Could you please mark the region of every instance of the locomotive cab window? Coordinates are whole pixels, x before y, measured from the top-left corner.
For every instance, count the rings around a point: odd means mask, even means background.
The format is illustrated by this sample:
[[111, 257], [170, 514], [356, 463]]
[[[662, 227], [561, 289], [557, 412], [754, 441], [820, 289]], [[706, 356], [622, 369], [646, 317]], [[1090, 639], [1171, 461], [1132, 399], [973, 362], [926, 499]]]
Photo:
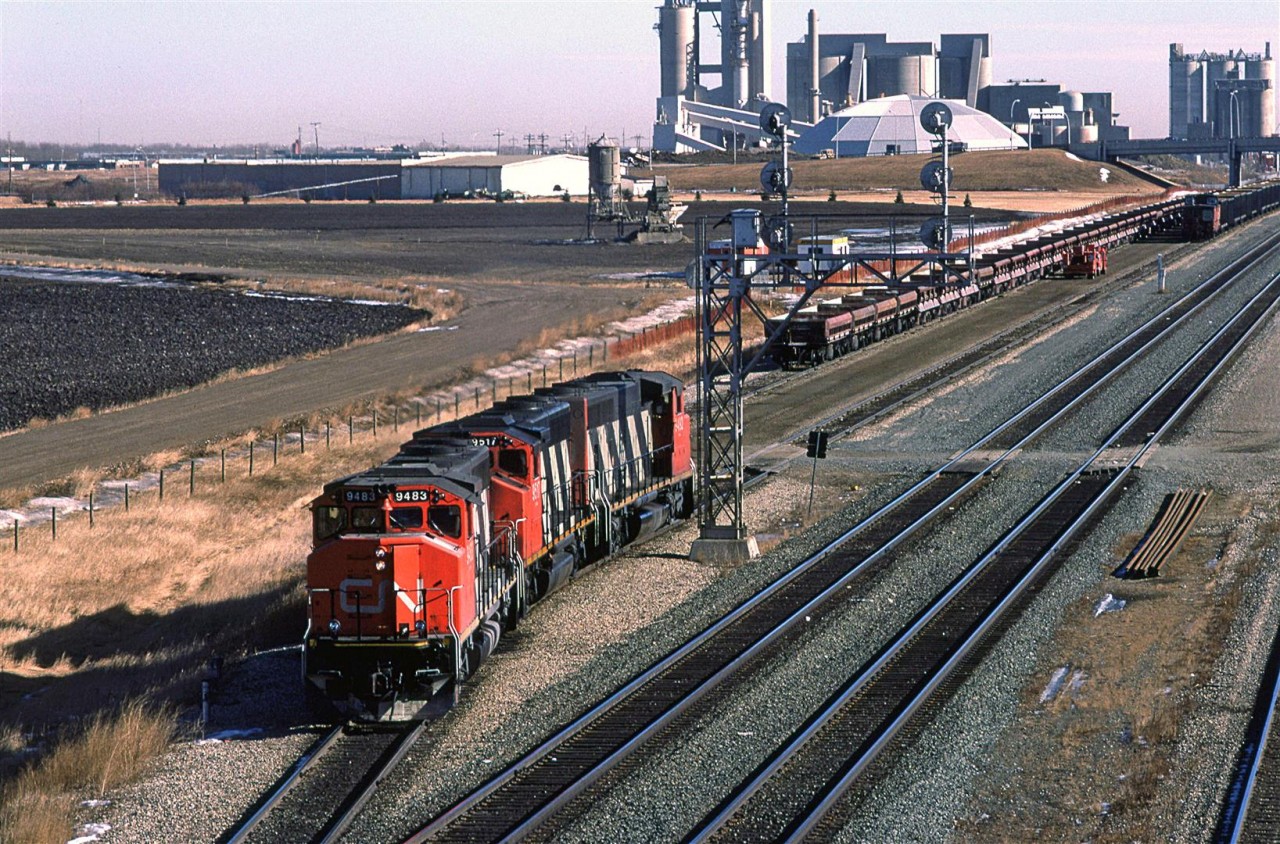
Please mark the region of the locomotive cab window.
[[341, 532], [346, 525], [346, 512], [343, 508], [335, 506], [323, 506], [314, 508], [313, 521], [314, 536], [316, 541], [324, 540]]
[[462, 531], [461, 508], [457, 505], [433, 505], [428, 510], [428, 525], [430, 529], [442, 535], [457, 538], [461, 536]]
[[423, 513], [421, 507], [398, 507], [391, 510], [389, 517], [391, 527], [395, 529], [406, 530], [421, 528], [423, 524]]
[[506, 473], [523, 478], [528, 476], [528, 464], [527, 453], [521, 449], [513, 448], [511, 449], [502, 449], [498, 452], [497, 461], [497, 468]]
[[380, 508], [372, 507], [356, 507], [351, 510], [351, 523], [354, 528], [362, 530], [380, 530], [382, 523], [382, 512]]

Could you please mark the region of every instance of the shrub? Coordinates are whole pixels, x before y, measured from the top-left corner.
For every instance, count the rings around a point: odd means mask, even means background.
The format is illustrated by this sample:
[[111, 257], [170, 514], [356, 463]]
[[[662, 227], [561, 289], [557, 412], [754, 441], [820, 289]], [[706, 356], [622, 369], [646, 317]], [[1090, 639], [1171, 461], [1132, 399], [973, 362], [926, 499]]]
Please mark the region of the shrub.
[[51, 197], [46, 200], [46, 206], [52, 208], [57, 206], [57, 201]]
[[966, 194], [964, 201], [964, 207], [972, 207], [973, 203], [970, 195]]
[[180, 206], [185, 206], [187, 203], [186, 194], [180, 194], [177, 200], [177, 204]]
[[250, 204], [251, 198], [249, 194], [246, 193], [241, 196], [242, 205], [243, 204], [247, 205]]
[[894, 200], [894, 204], [904, 204], [905, 200], [902, 191], [898, 190]]
[[694, 197], [695, 201], [702, 201], [703, 195], [702, 190], [695, 190]]
[[566, 189], [561, 195], [561, 200], [564, 202], [570, 202], [572, 201], [570, 193]]
[[830, 190], [827, 200], [829, 202], [833, 202], [837, 201], [837, 195], [835, 190]]

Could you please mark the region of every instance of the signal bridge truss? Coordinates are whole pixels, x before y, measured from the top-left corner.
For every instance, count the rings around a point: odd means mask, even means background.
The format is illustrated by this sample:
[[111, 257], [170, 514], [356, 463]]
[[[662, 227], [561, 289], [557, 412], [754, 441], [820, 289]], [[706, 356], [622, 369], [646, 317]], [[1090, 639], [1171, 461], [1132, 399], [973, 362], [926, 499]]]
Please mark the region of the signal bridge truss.
[[[790, 252], [791, 227], [784, 217], [763, 223], [759, 210], [738, 210], [713, 225], [705, 219], [699, 221], [697, 235], [698, 258], [689, 265], [687, 281], [697, 292], [698, 324], [698, 366], [701, 385], [699, 458], [701, 514], [700, 535], [690, 552], [693, 559], [727, 562], [746, 559], [758, 552], [743, 520], [743, 383], [769, 349], [786, 331], [795, 316], [823, 288], [882, 286], [891, 289], [922, 286], [966, 286], [974, 277], [971, 223], [968, 251], [950, 252], [950, 228], [921, 233], [939, 242], [939, 252], [846, 252], [815, 251], [821, 237], [801, 238], [801, 252]], [[752, 294], [791, 291], [801, 294], [780, 322], [777, 317], [763, 344], [749, 358], [743, 344], [744, 315], [752, 315], [767, 327], [770, 320]], [[729, 221], [733, 232], [729, 239], [709, 240], [709, 228]], [[766, 238], [776, 243], [776, 248], [766, 247]]]

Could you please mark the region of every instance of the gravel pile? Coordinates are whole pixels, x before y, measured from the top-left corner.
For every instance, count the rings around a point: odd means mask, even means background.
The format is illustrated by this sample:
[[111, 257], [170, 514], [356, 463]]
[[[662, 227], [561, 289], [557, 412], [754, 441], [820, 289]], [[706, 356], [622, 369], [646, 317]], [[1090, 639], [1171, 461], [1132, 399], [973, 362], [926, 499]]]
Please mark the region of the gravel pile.
[[5, 281], [0, 294], [0, 431], [19, 427], [33, 418], [52, 418], [85, 407], [95, 410], [146, 399], [168, 391], [192, 387], [233, 369], [251, 369], [285, 358], [341, 346], [356, 339], [391, 332], [421, 317], [416, 309], [315, 299], [254, 296], [187, 285], [127, 286], [117, 284]]

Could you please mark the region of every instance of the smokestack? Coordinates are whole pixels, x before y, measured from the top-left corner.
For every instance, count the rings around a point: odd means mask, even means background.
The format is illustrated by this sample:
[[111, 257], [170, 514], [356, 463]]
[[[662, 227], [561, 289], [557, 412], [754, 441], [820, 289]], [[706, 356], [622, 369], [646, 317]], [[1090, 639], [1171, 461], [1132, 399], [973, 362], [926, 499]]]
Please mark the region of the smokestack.
[[810, 83], [810, 111], [809, 122], [816, 123], [820, 120], [820, 102], [821, 96], [819, 74], [818, 17], [815, 9], [810, 9], [808, 16], [809, 77]]

